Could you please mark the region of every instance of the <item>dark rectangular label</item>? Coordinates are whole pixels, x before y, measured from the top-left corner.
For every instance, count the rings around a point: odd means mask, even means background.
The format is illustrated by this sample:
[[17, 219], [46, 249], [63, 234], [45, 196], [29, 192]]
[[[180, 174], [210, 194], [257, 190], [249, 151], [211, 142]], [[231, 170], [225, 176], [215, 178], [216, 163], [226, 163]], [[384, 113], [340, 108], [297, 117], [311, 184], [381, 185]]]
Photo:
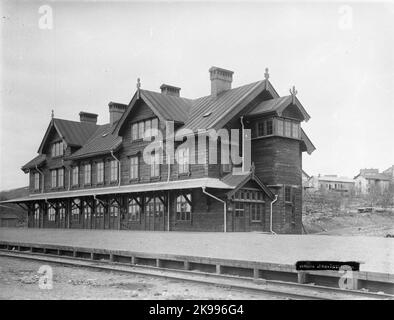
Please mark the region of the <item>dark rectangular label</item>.
[[347, 268], [343, 266], [348, 266], [347, 270], [358, 271], [359, 271], [360, 262], [350, 261], [344, 261], [346, 262], [340, 261], [297, 261], [296, 264], [296, 270], [301, 271], [314, 270], [318, 271], [319, 270], [324, 270], [339, 271], [341, 267], [345, 268]]

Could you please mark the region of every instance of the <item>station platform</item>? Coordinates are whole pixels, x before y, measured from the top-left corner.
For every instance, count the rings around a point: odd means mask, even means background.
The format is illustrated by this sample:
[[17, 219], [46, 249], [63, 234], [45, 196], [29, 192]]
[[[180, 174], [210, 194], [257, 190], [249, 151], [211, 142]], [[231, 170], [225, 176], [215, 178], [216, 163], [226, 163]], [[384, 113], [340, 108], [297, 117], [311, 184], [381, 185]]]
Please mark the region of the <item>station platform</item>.
[[261, 233], [224, 233], [202, 232], [163, 232], [98, 230], [66, 229], [34, 229], [12, 228], [0, 228], [0, 241], [16, 243], [73, 247], [144, 253], [152, 255], [183, 256], [208, 259], [221, 259], [231, 261], [244, 261], [282, 265], [293, 265], [300, 260], [320, 260], [353, 261], [361, 262], [360, 271], [390, 275], [394, 275], [394, 239], [386, 238], [352, 236], [348, 237], [340, 236], [314, 235], [273, 235]]

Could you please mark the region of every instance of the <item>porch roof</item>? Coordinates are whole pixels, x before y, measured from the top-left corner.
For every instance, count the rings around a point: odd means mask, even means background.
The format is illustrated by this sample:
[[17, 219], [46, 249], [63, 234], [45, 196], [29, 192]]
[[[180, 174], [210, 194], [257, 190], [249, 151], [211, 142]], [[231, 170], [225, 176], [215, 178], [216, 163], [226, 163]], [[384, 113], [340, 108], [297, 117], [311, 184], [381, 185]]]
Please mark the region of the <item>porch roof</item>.
[[19, 203], [40, 200], [44, 200], [64, 198], [91, 196], [97, 195], [95, 196], [110, 194], [117, 194], [139, 192], [174, 190], [185, 189], [200, 188], [202, 187], [220, 189], [234, 189], [235, 187], [215, 178], [199, 178], [195, 179], [188, 179], [180, 180], [145, 183], [131, 185], [107, 187], [103, 188], [95, 188], [65, 191], [35, 194], [25, 197], [12, 199], [0, 202], [1, 203]]

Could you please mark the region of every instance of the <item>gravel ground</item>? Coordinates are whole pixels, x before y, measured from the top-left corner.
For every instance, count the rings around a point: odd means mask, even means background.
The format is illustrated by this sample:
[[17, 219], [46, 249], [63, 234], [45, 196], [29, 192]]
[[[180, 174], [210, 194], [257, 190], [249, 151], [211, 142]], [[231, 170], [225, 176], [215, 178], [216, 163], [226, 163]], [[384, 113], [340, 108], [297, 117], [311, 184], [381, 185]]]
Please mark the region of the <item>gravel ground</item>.
[[245, 294], [240, 291], [211, 285], [185, 283], [178, 281], [145, 276], [124, 274], [106, 271], [101, 271], [50, 264], [53, 271], [53, 289], [40, 289], [39, 284], [40, 275], [38, 271], [43, 263], [12, 258], [0, 257], [0, 300], [11, 299], [58, 299], [127, 299], [132, 300], [151, 299], [155, 300], [172, 299], [180, 300], [187, 299], [203, 299], [213, 300], [228, 299], [253, 300], [257, 299], [274, 300], [280, 298], [267, 294]]

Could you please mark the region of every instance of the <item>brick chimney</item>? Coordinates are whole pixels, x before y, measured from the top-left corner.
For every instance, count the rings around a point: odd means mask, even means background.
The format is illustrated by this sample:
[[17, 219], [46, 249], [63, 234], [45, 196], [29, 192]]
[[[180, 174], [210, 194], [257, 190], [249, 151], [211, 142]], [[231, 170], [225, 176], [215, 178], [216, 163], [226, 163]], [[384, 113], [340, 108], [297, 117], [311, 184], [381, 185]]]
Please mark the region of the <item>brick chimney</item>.
[[92, 123], [96, 124], [97, 122], [98, 115], [93, 113], [90, 113], [82, 111], [79, 114], [80, 118], [80, 122], [91, 123]]
[[209, 70], [210, 74], [211, 86], [211, 94], [212, 96], [216, 96], [222, 92], [231, 89], [232, 78], [233, 76], [233, 71], [228, 70], [216, 67], [211, 67]]
[[113, 102], [109, 102], [108, 107], [109, 105], [110, 121], [111, 126], [119, 120], [123, 114], [127, 107], [127, 105], [119, 103]]
[[181, 88], [173, 86], [167, 84], [163, 84], [160, 86], [161, 92], [162, 94], [171, 95], [171, 96], [175, 96], [179, 97], [180, 96], [180, 92]]

